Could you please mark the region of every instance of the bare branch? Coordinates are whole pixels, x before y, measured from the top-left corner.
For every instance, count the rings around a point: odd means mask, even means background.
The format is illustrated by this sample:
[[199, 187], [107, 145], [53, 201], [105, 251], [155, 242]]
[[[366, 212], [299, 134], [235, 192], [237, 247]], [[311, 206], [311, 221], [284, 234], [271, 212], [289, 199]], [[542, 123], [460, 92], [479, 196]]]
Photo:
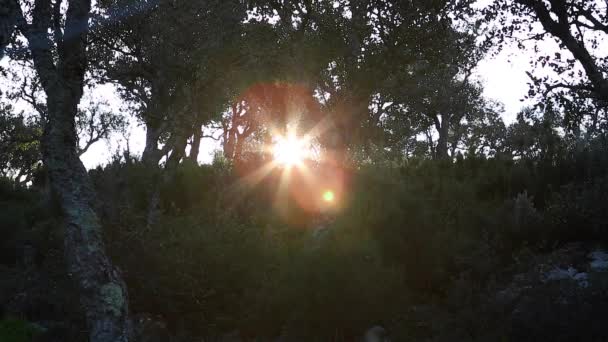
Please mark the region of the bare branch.
[[200, 136], [202, 137], [200, 138], [209, 138], [216, 141], [221, 141], [219, 140], [223, 137], [221, 135], [217, 137], [212, 136], [214, 135], [208, 135], [204, 134]]
[[581, 26], [594, 30], [602, 31], [608, 34], [608, 25], [603, 23], [595, 16], [593, 12], [588, 9], [582, 8], [580, 4], [572, 4], [579, 10], [575, 13], [575, 17], [582, 16], [594, 25], [589, 25], [581, 22], [577, 20], [576, 22]]
[[577, 91], [582, 91], [593, 92], [594, 88], [588, 85], [581, 84], [575, 85], [568, 84], [562, 83], [558, 83], [553, 85], [547, 87], [547, 88], [544, 93], [545, 96], [557, 89], [567, 89]]

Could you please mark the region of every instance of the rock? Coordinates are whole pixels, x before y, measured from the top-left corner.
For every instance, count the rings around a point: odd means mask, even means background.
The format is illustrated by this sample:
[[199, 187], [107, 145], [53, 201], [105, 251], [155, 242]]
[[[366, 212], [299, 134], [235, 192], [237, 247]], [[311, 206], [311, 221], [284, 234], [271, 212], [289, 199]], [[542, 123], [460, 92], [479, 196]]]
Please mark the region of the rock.
[[572, 279], [577, 273], [577, 270], [571, 267], [567, 268], [569, 269], [564, 269], [557, 267], [544, 274], [544, 276], [542, 280], [544, 282], [552, 281], [556, 281], [568, 279]]
[[591, 270], [598, 272], [604, 272], [608, 271], [608, 253], [601, 251], [598, 250], [593, 252], [589, 254], [589, 258], [593, 260], [590, 263]]
[[552, 281], [568, 280], [572, 280], [576, 281], [579, 287], [586, 288], [589, 286], [588, 278], [588, 274], [585, 272], [579, 272], [574, 267], [569, 267], [566, 269], [555, 267], [555, 268], [541, 276], [541, 281], [545, 283]]
[[578, 285], [583, 288], [589, 288], [588, 273], [584, 272], [580, 272], [582, 273], [577, 273], [573, 278], [573, 280], [577, 281]]
[[383, 327], [379, 326], [375, 326], [367, 330], [364, 336], [363, 342], [390, 342], [387, 332]]
[[[494, 298], [499, 299], [489, 308], [498, 313], [497, 320], [506, 327], [504, 334], [514, 341], [562, 341], [583, 340], [592, 341], [605, 339], [605, 323], [603, 318], [608, 310], [604, 279], [608, 271], [608, 253], [591, 250], [583, 244], [571, 244], [548, 253], [534, 256], [524, 265], [518, 269], [519, 273], [515, 275], [506, 287], [501, 286], [497, 288]], [[507, 313], [506, 317], [502, 316], [503, 311]]]

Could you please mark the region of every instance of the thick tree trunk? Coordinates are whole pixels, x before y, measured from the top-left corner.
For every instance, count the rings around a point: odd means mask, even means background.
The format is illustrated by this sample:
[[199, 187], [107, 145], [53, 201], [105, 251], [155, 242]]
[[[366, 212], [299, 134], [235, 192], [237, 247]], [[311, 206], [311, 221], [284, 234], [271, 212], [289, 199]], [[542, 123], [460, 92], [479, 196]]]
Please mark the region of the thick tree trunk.
[[[162, 209], [161, 206], [161, 189], [163, 185], [170, 181], [173, 173], [175, 169], [184, 156], [188, 138], [183, 136], [178, 136], [173, 140], [172, 147], [173, 145], [172, 152], [166, 162], [165, 168], [161, 169], [158, 165], [158, 159], [154, 159], [155, 161], [154, 165], [150, 164], [150, 160], [148, 163], [153, 172], [152, 177], [151, 191], [148, 198], [148, 205], [146, 223], [148, 229], [158, 224], [159, 223]], [[146, 163], [146, 159], [144, 159], [144, 163]]]
[[231, 127], [226, 135], [225, 133], [225, 139], [223, 149], [224, 157], [229, 160], [233, 160], [235, 156], [234, 154], [235, 148], [235, 146], [236, 134], [233, 134], [233, 130]]
[[58, 198], [65, 216], [65, 255], [71, 277], [75, 278], [80, 290], [80, 301], [85, 313], [90, 335], [90, 342], [125, 342], [129, 340], [130, 333], [127, 290], [118, 270], [114, 268], [106, 254], [102, 236], [102, 227], [94, 209], [94, 192], [85, 169], [76, 152], [76, 133], [74, 127], [74, 119], [77, 104], [80, 98], [76, 98], [66, 90], [48, 95], [49, 119], [46, 128], [43, 143], [43, 158], [49, 173], [51, 187]]
[[144, 149], [142, 153], [142, 159], [143, 163], [150, 167], [154, 166], [158, 167], [158, 163], [161, 157], [158, 148], [159, 132], [159, 128], [151, 122], [147, 120], [146, 125], [146, 139]]
[[439, 160], [447, 159], [449, 157], [448, 152], [448, 145], [449, 123], [449, 118], [444, 114], [440, 123], [438, 117], [435, 117], [435, 125], [439, 135], [437, 143], [435, 158]]
[[236, 162], [236, 160], [241, 160], [241, 159], [243, 156], [243, 139], [240, 135], [236, 140], [236, 144], [234, 146], [234, 153], [233, 158]]
[[50, 0], [35, 0], [32, 12], [32, 24], [28, 24], [17, 1], [13, 0], [15, 7], [15, 22], [20, 32], [26, 37], [37, 74], [47, 96], [47, 120], [42, 143], [43, 161], [48, 171], [50, 185], [58, 200], [64, 214], [65, 228], [65, 254], [70, 276], [76, 281], [79, 291], [78, 295], [86, 317], [90, 342], [128, 342], [130, 335], [127, 290], [118, 270], [113, 267], [105, 252], [100, 221], [94, 209], [95, 195], [87, 173], [77, 154], [77, 137], [75, 127], [75, 119], [78, 104], [83, 94], [84, 78], [87, 65], [86, 50], [89, 14], [91, 5], [90, 0], [69, 0], [62, 34], [56, 36], [55, 44], [50, 41], [48, 32], [52, 16]]
[[196, 127], [199, 128], [194, 130], [193, 138], [188, 158], [191, 162], [196, 164], [198, 160], [198, 157], [200, 153], [200, 149], [202, 134], [201, 130], [199, 126]]
[[171, 154], [167, 160], [166, 169], [174, 169], [180, 162], [185, 155], [186, 147], [188, 143], [188, 136], [177, 136], [174, 141], [172, 150]]
[[146, 220], [146, 226], [148, 229], [157, 224], [160, 218], [160, 181], [162, 177], [162, 172], [159, 165], [159, 162], [162, 157], [158, 147], [159, 134], [160, 128], [152, 119], [146, 121], [146, 138], [144, 150], [142, 154], [142, 162], [146, 167], [149, 172], [149, 186]]

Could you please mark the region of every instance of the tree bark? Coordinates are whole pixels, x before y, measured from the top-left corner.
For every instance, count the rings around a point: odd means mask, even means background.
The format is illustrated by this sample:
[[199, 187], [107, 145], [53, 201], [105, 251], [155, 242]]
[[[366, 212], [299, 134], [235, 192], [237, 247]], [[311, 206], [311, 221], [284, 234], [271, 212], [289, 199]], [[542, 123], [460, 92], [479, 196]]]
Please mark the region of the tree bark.
[[158, 167], [158, 163], [161, 157], [160, 153], [158, 150], [158, 144], [160, 132], [160, 125], [156, 124], [153, 119], [149, 119], [145, 121], [146, 129], [146, 136], [145, 145], [144, 149], [142, 153], [142, 159], [143, 163], [150, 167]]
[[198, 161], [198, 157], [200, 153], [200, 147], [201, 143], [202, 133], [200, 126], [197, 125], [196, 128], [193, 133], [193, 138], [188, 158], [191, 162], [196, 164]]
[[47, 96], [48, 114], [42, 142], [43, 161], [48, 171], [50, 186], [58, 199], [64, 215], [65, 229], [65, 256], [70, 275], [78, 285], [79, 297], [88, 325], [90, 342], [129, 342], [131, 329], [128, 314], [128, 303], [127, 290], [119, 272], [111, 263], [105, 252], [100, 221], [94, 209], [95, 195], [87, 173], [77, 154], [77, 136], [75, 126], [77, 107], [83, 94], [84, 78], [87, 66], [86, 50], [89, 14], [91, 5], [90, 0], [70, 0], [67, 8], [63, 38], [55, 45], [49, 40], [48, 31], [52, 16], [50, 0], [36, 0], [32, 13], [32, 24], [27, 23], [17, 0], [12, 0], [16, 6], [15, 22], [20, 32], [26, 37], [36, 71]]
[[442, 115], [442, 119], [440, 123], [437, 116], [434, 117], [435, 125], [439, 135], [437, 143], [436, 152], [435, 157], [439, 160], [448, 159], [449, 155], [448, 154], [448, 146], [449, 124], [449, 119], [446, 115]]
[[160, 219], [160, 182], [162, 178], [162, 170], [160, 169], [159, 162], [162, 157], [162, 151], [159, 151], [158, 147], [158, 143], [160, 132], [160, 126], [155, 122], [154, 118], [150, 117], [146, 121], [146, 138], [144, 150], [142, 154], [142, 162], [146, 167], [149, 172], [149, 187], [146, 220], [146, 227], [149, 229], [157, 224]]
[[166, 169], [173, 169], [177, 167], [182, 159], [185, 155], [185, 151], [188, 141], [188, 136], [186, 135], [178, 134], [173, 141], [171, 152], [171, 154], [167, 160]]
[[173, 133], [177, 135], [164, 147], [162, 152], [155, 149], [154, 156], [164, 155], [163, 151], [172, 151], [166, 161], [165, 168], [161, 168], [158, 164], [160, 158], [144, 158], [144, 163], [147, 164], [152, 171], [151, 184], [151, 190], [148, 197], [148, 205], [146, 223], [148, 229], [158, 224], [160, 220], [162, 210], [161, 205], [161, 189], [163, 185], [170, 181], [175, 170], [184, 156], [188, 138], [186, 135]]
[[233, 160], [234, 158], [234, 154], [236, 135], [234, 134], [232, 129], [229, 129], [228, 133], [224, 135], [224, 142], [223, 149], [224, 157], [229, 160]]
[[130, 328], [128, 317], [128, 299], [126, 286], [119, 272], [111, 263], [105, 252], [105, 248], [102, 236], [102, 228], [94, 209], [94, 192], [86, 171], [75, 150], [76, 135], [73, 126], [73, 116], [76, 112], [76, 105], [79, 99], [72, 98], [67, 93], [63, 96], [49, 96], [48, 101], [50, 114], [43, 141], [43, 158], [49, 173], [51, 187], [58, 198], [64, 213], [65, 227], [65, 255], [70, 275], [79, 285], [80, 301], [85, 313], [91, 342], [125, 342], [129, 340]]

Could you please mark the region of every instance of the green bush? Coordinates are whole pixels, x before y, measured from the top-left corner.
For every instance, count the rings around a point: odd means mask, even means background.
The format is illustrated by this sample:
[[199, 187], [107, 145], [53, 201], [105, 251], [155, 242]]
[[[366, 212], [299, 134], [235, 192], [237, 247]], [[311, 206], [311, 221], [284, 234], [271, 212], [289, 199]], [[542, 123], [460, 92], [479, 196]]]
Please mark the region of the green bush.
[[562, 178], [529, 160], [513, 161], [472, 157], [452, 164], [421, 160], [400, 166], [368, 165], [349, 171], [344, 207], [331, 215], [325, 231], [314, 232], [321, 214], [300, 209], [292, 202], [289, 211], [280, 213], [273, 208], [277, 175], [272, 174], [255, 187], [243, 186], [242, 177], [247, 174], [242, 166], [236, 169], [220, 163], [202, 166], [183, 164], [165, 178], [161, 190], [162, 218], [156, 227], [147, 227], [145, 221], [150, 179], [140, 164], [116, 163], [93, 173], [104, 207], [104, 219], [111, 254], [125, 272], [134, 311], [162, 315], [172, 329], [186, 329], [202, 335], [237, 330], [248, 336], [277, 336], [282, 332], [301, 340], [341, 338], [348, 340], [360, 336], [362, 328], [378, 324], [389, 326], [404, 336], [429, 337], [417, 327], [424, 317], [404, 324], [395, 317], [411, 317], [408, 308], [429, 305], [445, 315], [431, 331], [437, 335], [437, 326], [454, 327], [461, 323], [457, 316], [467, 317], [467, 329], [483, 334], [486, 326], [500, 326], [498, 314], [475, 323], [475, 317], [493, 309], [484, 307], [488, 290], [497, 279], [508, 277], [508, 271], [522, 251], [533, 253], [584, 236], [567, 225], [588, 224], [595, 231], [602, 231], [604, 197], [603, 183], [582, 186], [577, 175]]

